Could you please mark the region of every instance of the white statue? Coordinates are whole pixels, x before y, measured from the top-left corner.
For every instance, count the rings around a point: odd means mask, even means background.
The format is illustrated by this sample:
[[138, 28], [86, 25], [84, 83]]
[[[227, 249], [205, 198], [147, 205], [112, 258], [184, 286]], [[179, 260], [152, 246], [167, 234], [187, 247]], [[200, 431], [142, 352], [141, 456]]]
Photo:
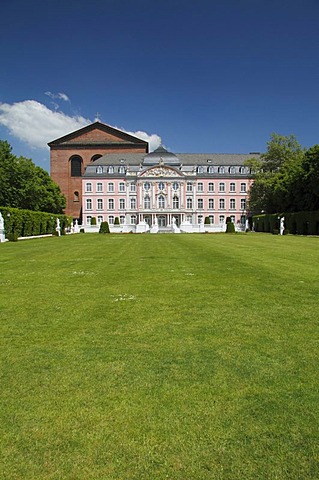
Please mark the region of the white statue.
[[7, 241], [5, 239], [4, 220], [2, 216], [1, 211], [0, 214], [0, 243]]
[[74, 233], [78, 233], [80, 232], [80, 228], [78, 224], [78, 220], [76, 218], [74, 228]]
[[284, 226], [285, 218], [283, 217], [281, 217], [280, 222], [280, 235], [283, 235], [284, 233], [285, 228]]
[[58, 236], [61, 236], [61, 231], [60, 222], [59, 218], [57, 218], [56, 223], [57, 223], [56, 230], [58, 232]]

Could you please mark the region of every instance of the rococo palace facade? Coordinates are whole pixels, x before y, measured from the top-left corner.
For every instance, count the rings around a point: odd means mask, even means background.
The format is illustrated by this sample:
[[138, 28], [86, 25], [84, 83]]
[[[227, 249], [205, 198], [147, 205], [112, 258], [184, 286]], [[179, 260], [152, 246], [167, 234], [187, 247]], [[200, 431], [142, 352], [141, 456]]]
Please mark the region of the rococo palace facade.
[[224, 231], [226, 218], [230, 217], [237, 230], [244, 230], [247, 223], [247, 197], [252, 180], [250, 170], [244, 163], [250, 158], [260, 156], [256, 153], [238, 154], [171, 153], [162, 146], [158, 147], [154, 152], [148, 153], [148, 144], [144, 141], [96, 121], [88, 126], [54, 141], [49, 144], [51, 151], [51, 176], [60, 186], [67, 199], [66, 213], [78, 221], [86, 231], [97, 231], [102, 221], [108, 221], [112, 231], [133, 232], [185, 232]]

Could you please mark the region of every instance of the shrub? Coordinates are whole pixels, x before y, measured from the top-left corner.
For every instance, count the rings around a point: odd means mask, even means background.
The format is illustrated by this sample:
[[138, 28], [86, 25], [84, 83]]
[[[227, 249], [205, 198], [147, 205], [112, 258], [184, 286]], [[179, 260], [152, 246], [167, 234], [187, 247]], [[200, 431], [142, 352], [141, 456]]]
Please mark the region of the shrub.
[[18, 235], [15, 233], [10, 233], [6, 235], [7, 238], [10, 242], [14, 242], [18, 241]]
[[85, 233], [85, 229], [83, 228], [81, 228], [80, 231], [80, 233]]
[[231, 222], [227, 222], [226, 227], [226, 233], [235, 233], [235, 227], [234, 223], [230, 221]]
[[96, 217], [92, 217], [91, 220], [91, 224], [92, 226], [97, 224]]
[[204, 222], [205, 225], [209, 225], [210, 223], [210, 218], [207, 216], [206, 215]]
[[115, 217], [114, 224], [115, 225], [120, 225], [119, 217]]
[[105, 222], [102, 222], [100, 226], [99, 233], [110, 233], [109, 225], [107, 221], [103, 221]]

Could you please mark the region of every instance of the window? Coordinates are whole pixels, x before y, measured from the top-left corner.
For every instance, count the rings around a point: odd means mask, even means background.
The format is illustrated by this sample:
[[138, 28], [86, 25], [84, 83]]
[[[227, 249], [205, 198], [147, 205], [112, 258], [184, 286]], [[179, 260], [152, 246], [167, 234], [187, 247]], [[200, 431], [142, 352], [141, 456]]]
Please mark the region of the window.
[[218, 170], [219, 175], [220, 174], [224, 174], [225, 172], [225, 168], [223, 167], [219, 167]]
[[204, 186], [202, 182], [199, 182], [197, 185], [197, 191], [199, 192], [203, 192], [204, 190]]
[[124, 210], [125, 208], [125, 199], [119, 199], [119, 208], [120, 210]]
[[224, 215], [220, 215], [219, 218], [219, 223], [222, 224], [225, 222], [225, 216]]
[[91, 221], [92, 217], [91, 216], [87, 216], [86, 219], [86, 223], [87, 225], [91, 225]]
[[86, 199], [86, 209], [88, 210], [92, 210], [92, 199]]
[[208, 185], [208, 191], [210, 192], [214, 192], [214, 183], [210, 182]]
[[187, 208], [189, 209], [193, 208], [193, 202], [192, 198], [188, 197], [187, 200]]
[[236, 216], [232, 215], [230, 217], [232, 223], [235, 223], [235, 217]]
[[98, 174], [102, 174], [103, 172], [103, 167], [102, 166], [98, 166], [96, 169], [96, 173]]
[[197, 171], [199, 173], [203, 173], [204, 169], [203, 166], [198, 166]]
[[150, 183], [149, 182], [145, 182], [144, 185], [144, 189], [145, 191], [149, 191], [150, 189]]
[[125, 217], [126, 216], [122, 215], [120, 217], [120, 224], [123, 225], [125, 224]]
[[108, 217], [108, 221], [110, 225], [114, 225], [114, 217], [115, 216], [111, 215]]
[[97, 210], [103, 210], [103, 199], [97, 199]]
[[97, 224], [100, 225], [103, 221], [103, 216], [101, 215], [100, 214], [97, 218]]
[[99, 183], [96, 184], [96, 191], [99, 192], [103, 192], [103, 184], [99, 182]]
[[159, 190], [164, 190], [164, 183], [162, 182], [161, 181], [158, 185]]
[[133, 197], [131, 198], [130, 199], [130, 208], [132, 209], [136, 209], [136, 199], [137, 198]]
[[198, 215], [198, 224], [202, 224], [203, 222], [203, 215]]
[[144, 209], [150, 209], [150, 198], [148, 194], [146, 197], [145, 195], [144, 202]]
[[92, 192], [92, 183], [86, 183], [85, 190], [87, 192]]
[[214, 224], [214, 216], [213, 215], [209, 215], [210, 224]]
[[134, 183], [130, 183], [130, 192], [136, 192], [136, 184]]
[[225, 192], [225, 183], [221, 182], [223, 183], [219, 183], [219, 192]]
[[71, 176], [74, 177], [79, 177], [81, 176], [82, 164], [82, 158], [79, 156], [75, 156], [70, 159], [71, 164]]
[[230, 209], [234, 210], [236, 207], [236, 203], [235, 199], [230, 199]]
[[207, 171], [209, 173], [214, 173], [214, 167], [212, 166], [208, 166]]
[[109, 174], [113, 174], [114, 172], [114, 167], [113, 166], [109, 166], [107, 169], [107, 173]]
[[242, 174], [248, 174], [249, 172], [249, 168], [247, 167], [242, 166], [239, 168], [239, 172]]
[[210, 198], [208, 202], [209, 206], [207, 207], [210, 209], [214, 209], [214, 199]]
[[186, 189], [187, 192], [192, 192], [193, 190], [192, 182], [187, 182]]
[[112, 192], [113, 194], [114, 190], [114, 183], [112, 182], [110, 183], [108, 183], [108, 192]]
[[246, 199], [241, 199], [241, 204], [240, 202], [241, 206], [241, 210], [245, 210], [246, 208]]
[[121, 192], [125, 192], [125, 184], [124, 182], [120, 182], [118, 188], [120, 193]]
[[241, 192], [246, 192], [246, 187], [247, 189], [246, 183], [241, 183]]
[[197, 205], [198, 209], [203, 209], [203, 199], [201, 198], [199, 198], [197, 202]]
[[233, 183], [230, 183], [230, 190], [229, 188], [230, 192], [235, 192], [235, 187], [236, 187], [235, 183], [231, 182]]
[[236, 171], [234, 166], [230, 166], [232, 167], [229, 167], [229, 173], [231, 174], [235, 174], [235, 170]]
[[173, 198], [173, 207], [174, 209], [178, 209], [179, 207], [179, 198], [175, 195]]
[[73, 195], [73, 201], [75, 202], [79, 202], [79, 192], [77, 191], [75, 191]]
[[102, 157], [102, 155], [101, 154], [97, 154], [93, 156], [92, 155], [91, 162], [93, 162], [98, 159]]
[[186, 221], [190, 223], [192, 223], [192, 215], [187, 215], [186, 217]]
[[135, 225], [136, 223], [136, 215], [131, 215], [131, 224]]
[[173, 185], [172, 186], [174, 191], [177, 191], [179, 188], [179, 184], [177, 182], [173, 182]]
[[161, 194], [158, 198], [158, 202], [159, 208], [165, 208], [165, 197], [162, 195]]
[[219, 199], [219, 209], [225, 209], [225, 200], [223, 199]]
[[118, 173], [121, 174], [125, 174], [125, 167], [124, 166], [120, 166], [118, 169]]
[[114, 199], [108, 199], [108, 209], [110, 210], [114, 210]]

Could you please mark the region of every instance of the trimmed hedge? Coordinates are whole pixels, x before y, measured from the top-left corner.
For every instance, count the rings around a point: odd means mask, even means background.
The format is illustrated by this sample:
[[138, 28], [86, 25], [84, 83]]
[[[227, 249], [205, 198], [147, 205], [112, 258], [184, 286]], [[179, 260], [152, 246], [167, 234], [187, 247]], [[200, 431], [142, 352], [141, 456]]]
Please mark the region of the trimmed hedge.
[[71, 225], [71, 217], [43, 212], [24, 210], [8, 207], [0, 207], [0, 211], [2, 214], [4, 221], [5, 234], [8, 239], [16, 239], [19, 237], [23, 237], [50, 234], [56, 234], [57, 218], [60, 220], [61, 234], [65, 234], [65, 229]]
[[300, 235], [319, 235], [319, 211], [312, 211], [310, 212], [301, 212], [274, 214], [268, 214], [256, 215], [252, 217], [255, 231], [260, 232], [278, 233], [280, 226], [280, 218], [284, 217], [285, 221], [285, 229], [284, 234], [290, 233]]
[[227, 222], [226, 227], [226, 233], [235, 233], [235, 227], [234, 223], [230, 221], [231, 222]]
[[103, 221], [105, 222], [101, 222], [100, 226], [99, 233], [110, 233], [109, 225], [107, 221]]

